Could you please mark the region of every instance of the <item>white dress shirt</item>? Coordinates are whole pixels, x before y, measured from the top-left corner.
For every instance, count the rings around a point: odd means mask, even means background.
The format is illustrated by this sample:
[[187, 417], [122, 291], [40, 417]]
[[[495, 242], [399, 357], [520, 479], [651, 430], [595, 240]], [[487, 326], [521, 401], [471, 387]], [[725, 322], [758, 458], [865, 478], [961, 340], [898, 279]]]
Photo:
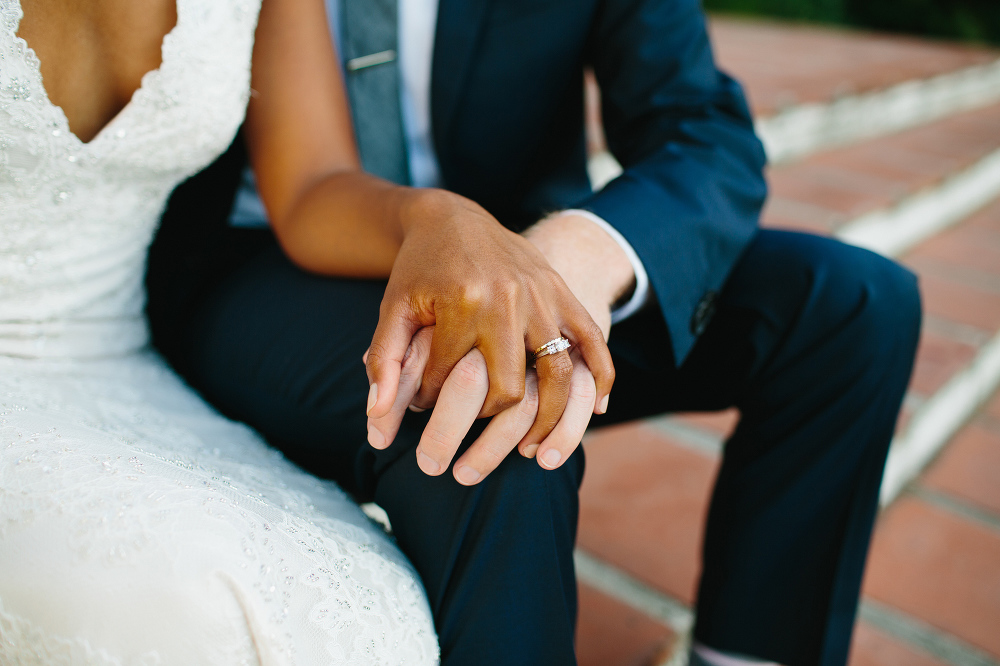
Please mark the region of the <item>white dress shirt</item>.
[[[398, 36], [398, 60], [400, 76], [400, 100], [411, 182], [415, 187], [436, 187], [441, 185], [439, 164], [434, 150], [431, 127], [430, 83], [439, 0], [398, 0], [399, 23]], [[612, 323], [616, 323], [628, 317], [643, 306], [649, 298], [649, 281], [645, 268], [632, 247], [617, 230], [600, 217], [588, 211], [578, 210], [565, 210], [557, 215], [580, 215], [599, 225], [620, 245], [632, 264], [636, 279], [636, 286], [629, 300], [612, 312]], [[266, 214], [255, 189], [252, 174], [248, 168], [244, 174], [243, 183], [234, 203], [230, 221], [233, 226], [248, 227], [267, 226]], [[335, 43], [339, 41], [339, 0], [326, 0], [326, 7]]]

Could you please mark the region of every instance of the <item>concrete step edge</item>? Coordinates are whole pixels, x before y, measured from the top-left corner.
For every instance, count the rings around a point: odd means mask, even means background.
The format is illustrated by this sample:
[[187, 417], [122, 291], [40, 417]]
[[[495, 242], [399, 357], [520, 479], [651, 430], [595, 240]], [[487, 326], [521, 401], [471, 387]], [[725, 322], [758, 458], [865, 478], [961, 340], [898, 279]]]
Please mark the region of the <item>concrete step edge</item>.
[[997, 149], [974, 164], [933, 186], [909, 195], [896, 205], [867, 213], [843, 225], [833, 235], [846, 242], [892, 257], [900, 256], [914, 246], [964, 219], [1000, 195], [1000, 149]]
[[[1000, 59], [992, 63], [971, 67], [927, 79], [906, 81], [883, 90], [843, 97], [830, 103], [812, 103], [793, 106], [775, 115], [757, 119], [755, 129], [763, 142], [771, 164], [779, 164], [798, 160], [818, 151], [874, 138], [932, 122], [965, 111], [977, 109], [1000, 101]], [[604, 151], [589, 157], [588, 172], [595, 192], [622, 173], [622, 167], [609, 152]]]
[[792, 161], [823, 149], [844, 145], [896, 132], [1000, 101], [1000, 59], [988, 64], [979, 65], [921, 80], [907, 81], [882, 90], [846, 96], [829, 103], [812, 103], [793, 106], [772, 116], [759, 119], [755, 125], [772, 164]]
[[880, 494], [880, 502], [884, 507], [891, 503], [905, 486], [916, 477], [1000, 386], [1000, 331], [981, 348], [975, 358], [962, 370], [955, 375], [914, 413], [905, 430], [896, 436], [891, 444]]

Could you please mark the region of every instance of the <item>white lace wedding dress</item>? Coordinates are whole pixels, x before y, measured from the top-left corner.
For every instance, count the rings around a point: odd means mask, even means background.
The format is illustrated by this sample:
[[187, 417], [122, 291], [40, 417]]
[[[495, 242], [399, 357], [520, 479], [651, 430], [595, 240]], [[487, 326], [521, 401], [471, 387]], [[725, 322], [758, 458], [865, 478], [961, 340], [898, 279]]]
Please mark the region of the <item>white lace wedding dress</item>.
[[164, 40], [162, 67], [146, 75], [129, 105], [86, 145], [70, 132], [65, 115], [47, 99], [36, 55], [15, 34], [22, 14], [18, 0], [0, 0], [0, 664], [263, 664], [433, 664], [438, 652], [427, 602], [415, 572], [391, 542], [334, 486], [298, 471], [245, 426], [221, 418], [184, 385], [146, 345], [142, 284], [146, 249], [171, 188], [212, 160], [228, 145], [241, 121], [249, 91], [249, 62], [259, 0], [178, 0], [178, 25]]

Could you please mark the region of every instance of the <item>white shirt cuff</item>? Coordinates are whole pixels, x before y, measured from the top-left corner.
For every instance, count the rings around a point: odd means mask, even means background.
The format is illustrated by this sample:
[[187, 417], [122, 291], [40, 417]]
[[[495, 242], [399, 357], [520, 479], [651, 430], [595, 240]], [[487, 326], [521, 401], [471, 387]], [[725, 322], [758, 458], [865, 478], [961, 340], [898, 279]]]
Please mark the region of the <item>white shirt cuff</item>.
[[611, 236], [626, 254], [632, 266], [635, 276], [635, 287], [631, 298], [621, 306], [612, 311], [611, 316], [612, 324], [619, 323], [635, 313], [647, 303], [650, 292], [648, 275], [642, 262], [629, 242], [612, 226], [606, 221], [592, 212], [580, 209], [569, 209], [558, 212], [556, 216], [571, 215], [583, 217], [595, 223]]

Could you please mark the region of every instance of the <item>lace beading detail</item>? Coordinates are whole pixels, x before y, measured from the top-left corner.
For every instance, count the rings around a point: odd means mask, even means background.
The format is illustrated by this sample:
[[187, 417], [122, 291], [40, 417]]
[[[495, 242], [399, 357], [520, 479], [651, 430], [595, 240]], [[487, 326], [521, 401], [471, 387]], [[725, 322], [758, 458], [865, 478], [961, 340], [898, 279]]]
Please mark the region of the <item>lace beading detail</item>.
[[146, 74], [130, 102], [90, 143], [83, 143], [71, 132], [64, 112], [49, 100], [42, 81], [38, 57], [16, 33], [22, 14], [18, 0], [0, 0], [0, 210], [0, 353], [28, 356], [103, 356], [135, 350], [146, 343], [142, 283], [146, 250], [170, 191], [181, 180], [201, 169], [225, 149], [242, 121], [249, 91], [249, 62], [259, 0], [178, 0], [176, 26], [163, 41], [161, 67]]
[[[36, 55], [15, 34], [23, 12], [17, 0], [0, 0], [0, 553], [0, 664], [434, 664], [439, 656], [427, 601], [416, 574], [389, 538], [334, 485], [298, 471], [245, 426], [228, 421], [210, 409], [144, 346], [142, 281], [147, 247], [171, 188], [224, 151], [242, 120], [249, 89], [249, 64], [259, 0], [178, 0], [178, 23], [164, 41], [162, 67], [146, 75], [130, 103], [88, 144], [71, 134], [64, 113], [47, 100]], [[178, 657], [178, 633], [205, 631], [196, 654]]]

